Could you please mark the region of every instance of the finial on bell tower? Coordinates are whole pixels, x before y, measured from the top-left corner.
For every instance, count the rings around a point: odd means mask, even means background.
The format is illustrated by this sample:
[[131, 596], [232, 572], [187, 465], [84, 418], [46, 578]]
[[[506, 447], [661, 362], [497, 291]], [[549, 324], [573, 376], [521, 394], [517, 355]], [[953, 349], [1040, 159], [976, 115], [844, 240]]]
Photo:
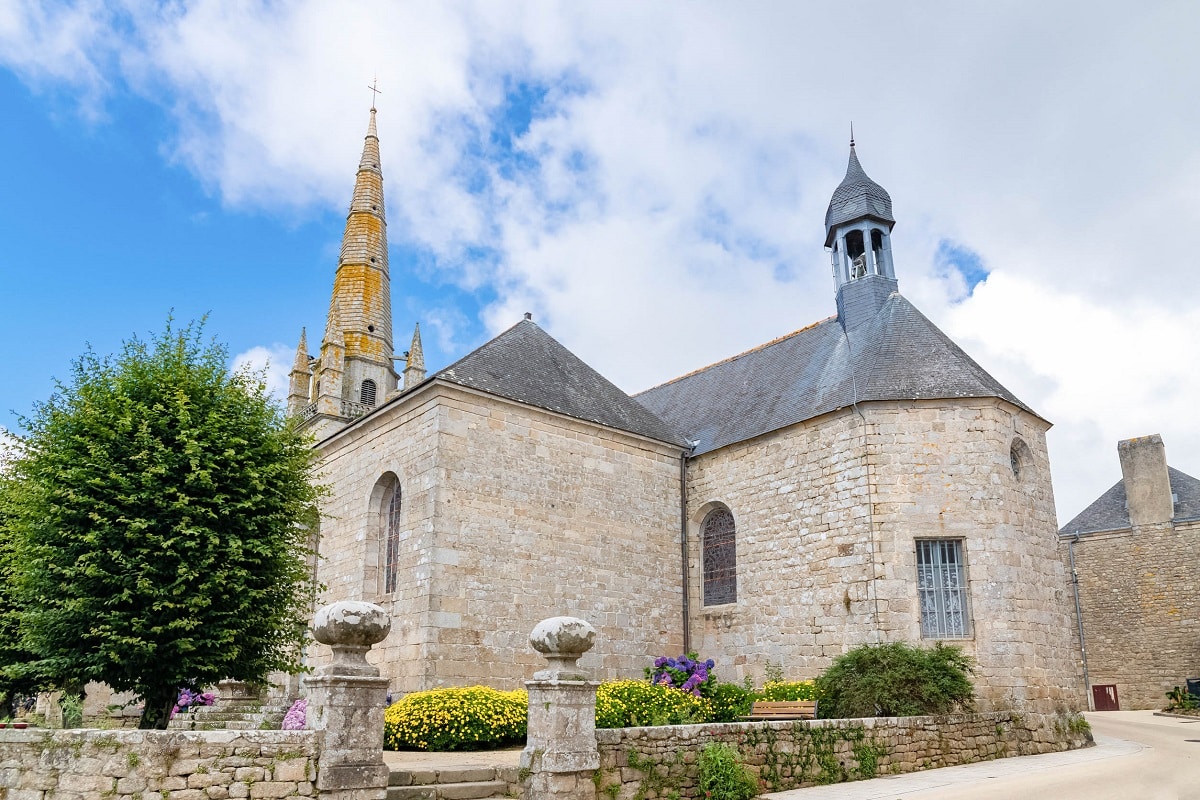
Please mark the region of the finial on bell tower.
[[855, 141], [853, 125], [853, 120], [850, 123], [850, 147], [853, 149], [855, 146]]

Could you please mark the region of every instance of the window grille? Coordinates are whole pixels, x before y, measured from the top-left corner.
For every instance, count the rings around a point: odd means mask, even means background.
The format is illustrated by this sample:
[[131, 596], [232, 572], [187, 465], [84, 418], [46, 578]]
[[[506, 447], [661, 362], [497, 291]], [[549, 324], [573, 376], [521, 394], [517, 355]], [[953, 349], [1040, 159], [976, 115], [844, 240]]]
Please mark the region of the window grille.
[[706, 606], [737, 602], [736, 558], [736, 535], [734, 519], [729, 509], [719, 508], [709, 513], [702, 524], [703, 572], [703, 604]]
[[372, 406], [376, 403], [376, 384], [372, 379], [367, 379], [362, 381], [360, 392], [360, 401], [363, 405]]
[[385, 593], [392, 593], [397, 589], [399, 566], [400, 534], [401, 488], [397, 483], [392, 490], [387, 507], [386, 547], [384, 568], [385, 576]]
[[959, 540], [918, 540], [917, 548], [918, 590], [921, 614], [921, 632], [923, 638], [967, 638], [971, 635], [965, 567], [963, 556], [963, 542]]

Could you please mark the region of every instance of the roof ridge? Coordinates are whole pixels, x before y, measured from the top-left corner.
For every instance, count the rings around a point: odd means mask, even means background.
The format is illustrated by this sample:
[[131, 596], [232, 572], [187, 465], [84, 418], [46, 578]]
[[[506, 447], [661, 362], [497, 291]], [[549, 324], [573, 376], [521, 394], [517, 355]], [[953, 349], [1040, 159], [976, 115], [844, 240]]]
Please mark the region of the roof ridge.
[[659, 384], [647, 388], [630, 396], [635, 398], [656, 389], [665, 387], [713, 368], [739, 359], [762, 350], [805, 332], [825, 323], [836, 321], [837, 317], [833, 315], [819, 320], [794, 331], [782, 335], [749, 349], [678, 376]]

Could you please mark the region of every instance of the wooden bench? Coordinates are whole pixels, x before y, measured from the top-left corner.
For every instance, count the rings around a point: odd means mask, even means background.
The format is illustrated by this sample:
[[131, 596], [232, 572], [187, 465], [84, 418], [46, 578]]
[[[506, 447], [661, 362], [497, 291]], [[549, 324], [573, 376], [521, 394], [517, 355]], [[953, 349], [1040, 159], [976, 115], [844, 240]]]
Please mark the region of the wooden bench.
[[757, 701], [753, 703], [750, 715], [740, 718], [747, 721], [762, 720], [777, 720], [816, 719], [817, 701], [813, 700], [801, 700], [799, 701]]

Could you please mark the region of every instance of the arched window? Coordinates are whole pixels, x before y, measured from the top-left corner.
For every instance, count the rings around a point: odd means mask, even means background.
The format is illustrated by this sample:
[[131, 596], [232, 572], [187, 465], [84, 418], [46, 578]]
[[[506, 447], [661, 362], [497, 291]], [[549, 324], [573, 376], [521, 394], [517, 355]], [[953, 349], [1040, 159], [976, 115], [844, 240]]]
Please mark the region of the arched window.
[[384, 524], [383, 538], [384, 544], [384, 593], [391, 593], [396, 590], [398, 581], [400, 540], [401, 513], [401, 488], [398, 482], [393, 484], [386, 499], [382, 517]]
[[360, 401], [363, 405], [372, 406], [376, 403], [376, 383], [370, 379], [366, 379], [362, 381], [360, 392]]
[[713, 510], [705, 517], [701, 527], [703, 558], [703, 605], [708, 606], [737, 602], [736, 551], [736, 535], [733, 514], [727, 509], [722, 507]]

